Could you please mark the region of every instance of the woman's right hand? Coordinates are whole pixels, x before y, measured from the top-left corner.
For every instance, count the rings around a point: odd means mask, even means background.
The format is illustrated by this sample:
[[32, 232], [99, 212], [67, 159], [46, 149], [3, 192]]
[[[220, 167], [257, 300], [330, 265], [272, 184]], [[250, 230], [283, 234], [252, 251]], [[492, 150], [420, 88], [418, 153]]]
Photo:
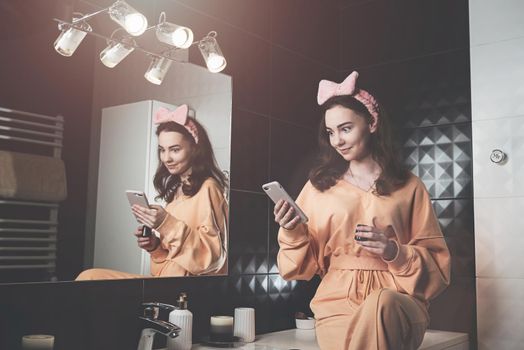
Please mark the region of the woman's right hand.
[[279, 224], [283, 228], [289, 230], [293, 230], [297, 226], [300, 221], [300, 217], [296, 214], [294, 209], [289, 203], [282, 199], [278, 201], [274, 208], [275, 222]]
[[157, 248], [160, 244], [160, 240], [159, 239], [156, 235], [152, 234], [151, 235], [147, 237], [143, 237], [142, 234], [142, 229], [143, 225], [139, 225], [134, 233], [134, 234], [137, 238], [137, 242], [139, 247], [149, 252], [151, 252]]

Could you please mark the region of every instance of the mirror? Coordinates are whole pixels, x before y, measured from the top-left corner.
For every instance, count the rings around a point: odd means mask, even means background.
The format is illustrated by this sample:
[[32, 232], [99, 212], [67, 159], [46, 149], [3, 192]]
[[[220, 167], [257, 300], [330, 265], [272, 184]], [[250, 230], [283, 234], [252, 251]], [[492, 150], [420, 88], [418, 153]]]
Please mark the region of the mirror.
[[[99, 54], [107, 45], [105, 41], [89, 36], [85, 40], [91, 42], [89, 49], [78, 50], [74, 55], [92, 55], [91, 72], [82, 74], [92, 79], [92, 96], [86, 95], [84, 105], [90, 105], [91, 109], [90, 133], [89, 159], [84, 159], [87, 173], [85, 235], [81, 241], [58, 244], [46, 257], [55, 256], [44, 263], [27, 250], [17, 250], [6, 255], [9, 260], [2, 259], [2, 248], [6, 248], [5, 239], [13, 236], [12, 229], [17, 225], [5, 225], [8, 215], [22, 210], [3, 203], [17, 198], [0, 198], [0, 267], [0, 283], [72, 280], [82, 271], [91, 268], [109, 269], [134, 275], [148, 276], [152, 264], [154, 273], [159, 277], [227, 274], [227, 232], [229, 185], [232, 94], [231, 77], [222, 73], [211, 73], [203, 67], [190, 63], [173, 62], [161, 85], [153, 85], [143, 78], [151, 58], [139, 52], [132, 54], [111, 70], [100, 63]], [[200, 191], [193, 195], [182, 193], [175, 198], [177, 208], [167, 208], [168, 215], [174, 220], [164, 219], [156, 236], [172, 236], [170, 241], [162, 239], [151, 264], [150, 254], [138, 246], [137, 239], [133, 234], [138, 225], [132, 213], [125, 190], [143, 191], [151, 204], [166, 206], [166, 200], [158, 199], [153, 180], [159, 161], [157, 126], [151, 124], [157, 111], [162, 107], [172, 111], [184, 104], [189, 107], [189, 115], [206, 130], [220, 172], [227, 186], [216, 186], [216, 181], [204, 181], [201, 186], [214, 201], [212, 205], [218, 216], [201, 214], [207, 210]], [[58, 16], [47, 11], [46, 34], [45, 39], [36, 34], [21, 38], [21, 45], [31, 45], [36, 40], [48, 40], [31, 49], [34, 55], [41, 55], [63, 64], [70, 71], [87, 69], [76, 61], [59, 55], [52, 48], [53, 40], [59, 33], [50, 18]], [[58, 258], [62, 252], [74, 248], [78, 252], [83, 252], [83, 265], [63, 277], [56, 273], [68, 261]], [[205, 230], [199, 234], [211, 236], [213, 230], [217, 232], [206, 244], [206, 249], [198, 252], [197, 239], [190, 238], [200, 230]], [[31, 148], [23, 145], [19, 147], [14, 140], [3, 140], [0, 149], [23, 152]], [[76, 179], [67, 173], [74, 165], [64, 156], [69, 193], [75, 191]], [[10, 70], [26, 71], [31, 60], [9, 60]], [[35, 109], [29, 98], [24, 104], [18, 104], [15, 109], [36, 113], [46, 114]], [[8, 14], [28, 15], [32, 9], [10, 5]], [[34, 75], [30, 84], [45, 87], [48, 77]], [[75, 120], [64, 111], [64, 140], [68, 133], [68, 124]], [[69, 96], [66, 88], [58, 92], [64, 101], [78, 99], [78, 96]], [[126, 275], [102, 274], [99, 278], [108, 279], [131, 277]], [[188, 218], [189, 212], [201, 215], [198, 219]], [[58, 207], [58, 219], [62, 218], [61, 210], [67, 200]], [[0, 113], [4, 117], [16, 118], [16, 114]], [[72, 234], [58, 230], [57, 236]], [[185, 249], [184, 242], [194, 244], [189, 248]], [[2, 89], [7, 89], [8, 79], [2, 85]], [[197, 261], [188, 260], [190, 255], [196, 257]], [[3, 102], [0, 107], [13, 108]], [[0, 118], [0, 126], [7, 125]], [[197, 208], [191, 209], [194, 201]], [[22, 266], [33, 265], [33, 269]], [[5, 63], [7, 56], [1, 56]], [[168, 130], [168, 134], [178, 134]], [[9, 26], [13, 34], [15, 29]]]

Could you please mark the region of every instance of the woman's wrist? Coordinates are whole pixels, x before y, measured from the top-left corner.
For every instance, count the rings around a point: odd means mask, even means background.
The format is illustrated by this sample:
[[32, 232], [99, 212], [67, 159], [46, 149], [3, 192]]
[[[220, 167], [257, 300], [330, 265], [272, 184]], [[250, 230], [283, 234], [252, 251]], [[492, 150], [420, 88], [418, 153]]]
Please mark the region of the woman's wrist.
[[155, 238], [154, 241], [155, 243], [154, 248], [150, 249], [151, 250], [146, 249], [146, 251], [150, 253], [156, 250], [160, 245], [160, 240], [157, 238]]
[[390, 261], [394, 260], [398, 253], [398, 246], [396, 242], [392, 240], [388, 240], [387, 246], [386, 247], [382, 258], [386, 261]]

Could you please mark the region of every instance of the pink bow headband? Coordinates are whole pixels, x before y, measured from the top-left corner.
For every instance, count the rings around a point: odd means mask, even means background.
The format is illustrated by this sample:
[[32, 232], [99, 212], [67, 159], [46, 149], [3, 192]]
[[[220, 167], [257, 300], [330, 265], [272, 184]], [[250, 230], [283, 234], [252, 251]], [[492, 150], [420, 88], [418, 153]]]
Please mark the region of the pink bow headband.
[[184, 104], [171, 111], [162, 107], [158, 109], [153, 118], [153, 123], [156, 125], [167, 122], [174, 122], [185, 127], [192, 136], [196, 143], [198, 144], [198, 135], [197, 128], [194, 122], [187, 117], [188, 111], [188, 105]]
[[321, 105], [330, 98], [335, 96], [348, 95], [352, 96], [364, 105], [375, 120], [375, 123], [378, 119], [379, 113], [379, 106], [375, 98], [365, 90], [356, 88], [356, 82], [359, 75], [357, 71], [353, 71], [343, 82], [339, 84], [326, 80], [320, 80], [317, 98], [318, 105]]

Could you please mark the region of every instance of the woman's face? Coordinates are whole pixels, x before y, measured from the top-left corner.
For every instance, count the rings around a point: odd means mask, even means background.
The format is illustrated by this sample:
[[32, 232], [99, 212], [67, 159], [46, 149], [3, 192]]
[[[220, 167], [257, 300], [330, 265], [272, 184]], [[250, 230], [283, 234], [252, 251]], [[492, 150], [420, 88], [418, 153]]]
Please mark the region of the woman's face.
[[340, 106], [335, 106], [325, 112], [325, 119], [326, 129], [331, 146], [347, 161], [358, 160], [368, 156], [370, 152], [369, 145], [370, 134], [376, 131], [376, 126], [368, 123], [364, 117], [350, 109]]
[[181, 133], [169, 131], [162, 131], [158, 137], [158, 147], [160, 160], [171, 174], [181, 176], [189, 174], [191, 169], [191, 159], [192, 145]]

